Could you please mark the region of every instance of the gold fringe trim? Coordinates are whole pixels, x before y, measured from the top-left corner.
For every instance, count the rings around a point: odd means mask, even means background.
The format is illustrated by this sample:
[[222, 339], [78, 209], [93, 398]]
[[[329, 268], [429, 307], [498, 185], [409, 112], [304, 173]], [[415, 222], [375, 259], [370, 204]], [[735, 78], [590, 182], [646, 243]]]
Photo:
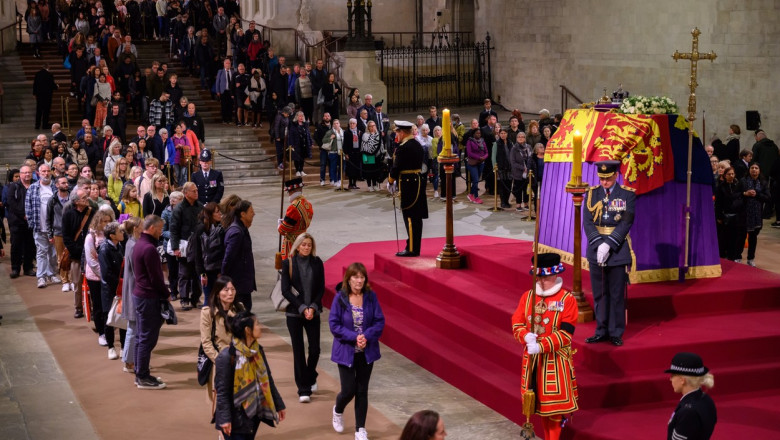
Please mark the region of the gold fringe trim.
[[[632, 284], [679, 280], [679, 268], [670, 268], [636, 271], [631, 271], [629, 277]], [[685, 279], [714, 278], [722, 276], [722, 270], [720, 265], [698, 266], [690, 267]], [[561, 261], [569, 265], [573, 265], [573, 253], [565, 252], [553, 247], [539, 243], [538, 248], [540, 253], [552, 252], [561, 255]], [[581, 258], [581, 268], [585, 270], [589, 270], [589, 264], [586, 258]]]

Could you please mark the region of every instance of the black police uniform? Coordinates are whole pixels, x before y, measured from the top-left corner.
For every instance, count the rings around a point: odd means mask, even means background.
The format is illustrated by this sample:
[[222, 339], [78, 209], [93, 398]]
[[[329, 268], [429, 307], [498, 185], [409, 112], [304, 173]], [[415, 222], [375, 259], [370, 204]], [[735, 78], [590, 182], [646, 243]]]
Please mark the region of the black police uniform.
[[213, 202], [220, 203], [224, 192], [224, 183], [221, 171], [210, 169], [207, 176], [205, 176], [203, 170], [193, 173], [192, 180], [196, 185], [198, 189], [198, 200], [205, 205], [206, 203]]
[[[632, 263], [631, 250], [627, 238], [634, 219], [635, 205], [635, 193], [632, 189], [616, 184], [607, 192], [603, 186], [590, 187], [583, 201], [587, 209], [583, 216], [584, 229], [588, 242], [587, 257], [590, 267], [590, 276], [594, 298], [595, 312], [597, 326], [594, 337], [586, 339], [587, 343], [611, 340], [614, 345], [622, 345], [622, 338], [625, 328], [625, 291], [628, 281], [628, 268]], [[597, 249], [603, 243], [608, 244], [610, 249], [605, 265], [599, 265], [597, 259]]]
[[393, 162], [390, 172], [390, 182], [398, 181], [401, 208], [403, 216], [403, 222], [408, 234], [407, 244], [404, 252], [398, 254], [400, 256], [419, 256], [423, 223], [423, 219], [428, 218], [428, 210], [426, 192], [426, 180], [421, 173], [421, 166], [425, 158], [425, 151], [417, 140], [410, 136], [401, 143], [395, 151]]
[[667, 440], [705, 440], [710, 439], [717, 421], [717, 414], [715, 405], [710, 396], [700, 389], [684, 395], [675, 410], [668, 424], [667, 435]]

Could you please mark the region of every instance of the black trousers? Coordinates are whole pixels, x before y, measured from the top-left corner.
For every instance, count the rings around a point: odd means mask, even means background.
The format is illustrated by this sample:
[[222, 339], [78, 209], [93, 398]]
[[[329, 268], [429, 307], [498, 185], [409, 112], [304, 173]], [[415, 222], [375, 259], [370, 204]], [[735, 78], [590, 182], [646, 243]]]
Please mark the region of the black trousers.
[[502, 206], [509, 205], [509, 201], [512, 190], [512, 185], [513, 181], [510, 179], [498, 179], [498, 190], [500, 202]]
[[178, 288], [179, 296], [183, 303], [188, 303], [192, 306], [195, 307], [201, 295], [201, 289], [200, 278], [196, 273], [195, 265], [187, 262], [186, 258], [178, 258], [179, 267]]
[[594, 299], [595, 313], [597, 325], [595, 336], [623, 337], [626, 323], [625, 316], [625, 291], [628, 280], [627, 265], [601, 267], [594, 262], [590, 262], [590, 275]]
[[405, 249], [408, 251], [418, 255], [420, 254], [421, 238], [423, 226], [423, 219], [415, 216], [409, 216], [405, 211], [403, 214], [403, 222], [409, 238], [406, 241], [406, 245]]
[[35, 127], [36, 129], [41, 128], [49, 128], [49, 118], [50, 110], [52, 102], [52, 98], [50, 97], [41, 97], [36, 99], [36, 106]]
[[[286, 316], [287, 327], [290, 334], [294, 361], [294, 376], [299, 396], [310, 396], [312, 393], [311, 388], [316, 382], [318, 374], [316, 370], [320, 354], [320, 332], [321, 320], [319, 315], [315, 315], [312, 320], [308, 320], [302, 317], [296, 317]], [[305, 330], [308, 346], [308, 358], [307, 360], [303, 336]]]
[[485, 163], [482, 174], [482, 179], [484, 180], [486, 193], [493, 196], [495, 190], [494, 179], [494, 175], [492, 162], [489, 157], [484, 163]]
[[36, 248], [32, 230], [26, 227], [20, 228], [12, 228], [10, 233], [11, 251], [11, 263], [12, 271], [20, 272], [22, 267], [25, 272], [33, 269], [33, 264], [36, 254]]
[[456, 166], [452, 174], [450, 186], [451, 187], [447, 188], [446, 179], [447, 174], [444, 168], [444, 164], [439, 164], [439, 174], [438, 174], [440, 181], [440, 194], [442, 198], [447, 198], [448, 190], [452, 193], [454, 199], [456, 192], [456, 179], [459, 174], [458, 166]]
[[229, 123], [233, 122], [233, 110], [234, 98], [232, 94], [228, 91], [224, 91], [220, 96], [221, 110], [221, 117], [223, 123]]
[[168, 254], [167, 258], [168, 276], [169, 286], [172, 298], [178, 298], [178, 288], [179, 266], [178, 259], [174, 256]]
[[[87, 284], [89, 288], [89, 295], [91, 303], [92, 318], [95, 324], [96, 330], [99, 335], [105, 335], [106, 313], [103, 312], [101, 289], [101, 281], [95, 281], [87, 279]], [[111, 337], [113, 343], [113, 334]], [[108, 343], [108, 336], [107, 338], [106, 337]]]
[[357, 432], [361, 428], [365, 428], [365, 424], [368, 405], [368, 387], [374, 363], [370, 364], [366, 363], [365, 353], [355, 353], [352, 367], [348, 367], [343, 365], [338, 365], [341, 386], [341, 390], [337, 396], [336, 401], [335, 412], [341, 414], [343, 413], [347, 404], [354, 398], [355, 400], [355, 417], [356, 423], [355, 428]]

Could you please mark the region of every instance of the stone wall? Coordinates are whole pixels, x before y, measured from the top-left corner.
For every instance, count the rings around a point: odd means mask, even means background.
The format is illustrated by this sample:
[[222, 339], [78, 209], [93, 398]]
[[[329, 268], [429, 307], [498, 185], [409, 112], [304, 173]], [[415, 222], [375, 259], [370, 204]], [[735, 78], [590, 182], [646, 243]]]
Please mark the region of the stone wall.
[[742, 146], [752, 146], [753, 137], [745, 131], [745, 110], [759, 110], [763, 127], [772, 139], [780, 139], [780, 107], [778, 103], [777, 82], [780, 77], [780, 0], [703, 0], [694, 2], [674, 0], [562, 0], [528, 1], [480, 0], [475, 2], [476, 34], [482, 35], [489, 30], [496, 48], [493, 59], [494, 98], [501, 96], [501, 102], [510, 107], [533, 113], [544, 107], [556, 112], [561, 111], [560, 84], [565, 85], [586, 102], [599, 99], [605, 87], [611, 92], [620, 83], [634, 95], [664, 95], [674, 98], [686, 114], [689, 90], [690, 62], [681, 60], [675, 63], [671, 56], [675, 50], [690, 52], [692, 39], [690, 33], [694, 27], [700, 28], [699, 51], [704, 52], [715, 51], [718, 57], [714, 62], [699, 61], [696, 130], [702, 130], [702, 112], [706, 110], [706, 133], [708, 138], [715, 132], [722, 136], [727, 135], [729, 124], [736, 123], [743, 128]]

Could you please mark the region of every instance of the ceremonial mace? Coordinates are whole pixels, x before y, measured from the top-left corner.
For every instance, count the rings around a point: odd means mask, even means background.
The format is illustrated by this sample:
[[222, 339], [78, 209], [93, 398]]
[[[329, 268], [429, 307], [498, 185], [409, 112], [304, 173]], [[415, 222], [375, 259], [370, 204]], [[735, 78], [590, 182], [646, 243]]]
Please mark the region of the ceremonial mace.
[[[532, 287], [530, 292], [531, 298], [531, 305], [533, 312], [529, 330], [535, 334], [536, 319], [538, 316], [536, 310], [536, 291], [537, 279], [538, 257], [540, 213], [539, 207], [540, 205], [539, 200], [541, 197], [541, 187], [538, 192], [536, 208], [536, 218], [534, 235], [533, 254]], [[536, 399], [534, 387], [528, 385], [526, 390], [522, 396], [522, 409], [523, 413], [526, 417], [526, 422], [522, 425], [521, 436], [524, 439], [536, 439], [533, 425], [530, 420], [535, 411], [536, 403]], [[537, 354], [529, 355], [528, 367], [532, 371], [529, 375], [529, 382], [535, 384], [536, 378], [534, 374], [536, 370], [535, 365], [538, 359]]]
[[436, 258], [436, 264], [438, 268], [445, 269], [458, 269], [462, 267], [462, 258], [454, 244], [453, 217], [453, 204], [454, 192], [452, 183], [453, 177], [454, 165], [460, 161], [459, 155], [454, 155], [452, 150], [451, 135], [452, 126], [450, 120], [450, 109], [444, 109], [442, 113], [442, 138], [444, 145], [441, 152], [438, 157], [438, 163], [442, 163], [446, 175], [445, 186], [447, 192], [446, 203], [446, 242], [442, 250]]
[[703, 54], [698, 52], [698, 38], [701, 32], [696, 26], [691, 32], [693, 37], [692, 46], [692, 51], [689, 53], [681, 53], [676, 50], [672, 57], [676, 61], [682, 59], [691, 60], [690, 80], [689, 84], [690, 90], [688, 108], [688, 136], [689, 140], [688, 147], [686, 202], [684, 209], [685, 221], [685, 232], [683, 266], [679, 270], [679, 281], [684, 281], [689, 268], [690, 223], [691, 203], [692, 167], [693, 133], [693, 122], [696, 118], [696, 97], [695, 90], [698, 85], [697, 80], [697, 64], [699, 60], [707, 60], [714, 61], [718, 56], [712, 51]]

